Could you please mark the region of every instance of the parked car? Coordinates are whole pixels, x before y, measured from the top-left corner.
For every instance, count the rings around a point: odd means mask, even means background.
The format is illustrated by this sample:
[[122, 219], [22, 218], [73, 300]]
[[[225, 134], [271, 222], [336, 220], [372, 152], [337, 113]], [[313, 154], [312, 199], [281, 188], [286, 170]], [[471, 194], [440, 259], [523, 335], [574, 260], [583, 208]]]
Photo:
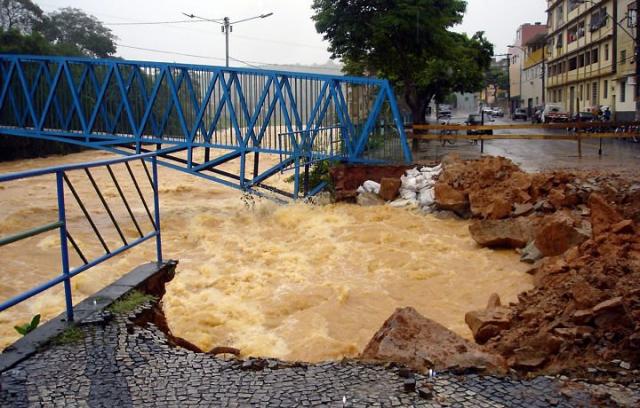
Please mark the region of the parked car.
[[578, 122], [592, 122], [597, 120], [598, 119], [596, 115], [595, 115], [591, 112], [580, 112], [573, 116], [573, 121]]
[[[465, 122], [466, 125], [471, 126], [482, 126], [482, 114], [470, 114]], [[494, 130], [481, 130], [469, 129], [467, 131], [467, 135], [492, 135]]]
[[524, 109], [518, 108], [514, 110], [511, 117], [513, 121], [520, 119], [526, 121], [528, 118], [527, 111]]
[[493, 116], [500, 117], [504, 117], [504, 111], [500, 108], [493, 108]]
[[542, 113], [542, 123], [565, 122], [569, 122], [569, 114], [563, 111], [559, 106], [555, 105], [546, 105]]

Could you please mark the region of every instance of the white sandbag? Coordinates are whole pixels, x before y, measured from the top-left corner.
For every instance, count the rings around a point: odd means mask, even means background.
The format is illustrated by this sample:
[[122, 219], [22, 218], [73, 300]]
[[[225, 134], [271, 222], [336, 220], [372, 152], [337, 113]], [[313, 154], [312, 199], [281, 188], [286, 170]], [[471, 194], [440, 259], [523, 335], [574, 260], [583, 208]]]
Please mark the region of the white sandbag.
[[433, 205], [435, 201], [435, 198], [434, 189], [425, 189], [420, 192], [418, 196], [418, 201], [421, 207]]
[[418, 192], [428, 187], [431, 181], [432, 180], [428, 180], [426, 177], [422, 176], [418, 176], [417, 178], [416, 176], [416, 184], [417, 190]]
[[406, 207], [413, 206], [417, 203], [416, 202], [415, 200], [398, 199], [388, 204], [392, 207], [397, 208], [402, 208]]
[[416, 181], [416, 177], [410, 176], [402, 176], [401, 179], [402, 187], [400, 188], [404, 189], [409, 190], [416, 192], [418, 189]]
[[416, 200], [417, 194], [415, 191], [403, 188], [401, 188], [400, 191], [400, 195], [403, 199], [408, 200]]
[[417, 177], [419, 174], [420, 176], [420, 172], [417, 168], [413, 168], [406, 171], [406, 175], [409, 177]]
[[363, 186], [362, 186], [366, 192], [374, 193], [375, 194], [379, 194], [381, 186], [379, 183], [369, 180], [364, 182]]

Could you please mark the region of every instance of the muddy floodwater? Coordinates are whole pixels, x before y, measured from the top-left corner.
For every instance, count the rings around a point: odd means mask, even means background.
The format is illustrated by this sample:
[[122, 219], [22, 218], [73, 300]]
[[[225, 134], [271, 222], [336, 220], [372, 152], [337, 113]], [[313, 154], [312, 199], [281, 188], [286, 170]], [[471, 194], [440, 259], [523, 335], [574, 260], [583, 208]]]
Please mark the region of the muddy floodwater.
[[[504, 302], [515, 301], [518, 293], [531, 287], [531, 279], [516, 253], [480, 249], [468, 235], [468, 222], [438, 219], [409, 210], [347, 205], [314, 206], [302, 204], [280, 206], [266, 200], [247, 206], [239, 192], [176, 171], [160, 168], [162, 224], [165, 257], [180, 260], [176, 277], [168, 286], [163, 306], [173, 333], [207, 350], [216, 346], [232, 346], [242, 350], [243, 355], [275, 357], [292, 360], [318, 361], [356, 356], [396, 307], [410, 306], [469, 339], [471, 334], [464, 322], [464, 312], [485, 306], [490, 293], [499, 293]], [[0, 248], [0, 296], [2, 300], [55, 276], [60, 270], [57, 234], [53, 232]], [[56, 204], [53, 178], [41, 178], [27, 182], [0, 184], [0, 237], [56, 220]], [[74, 303], [82, 300], [138, 265], [155, 258], [155, 243], [147, 243], [73, 279]], [[60, 287], [0, 314], [0, 346], [7, 346], [18, 337], [12, 326], [26, 322], [39, 312], [46, 320], [63, 311], [64, 298]], [[61, 157], [0, 163], [0, 173], [111, 157], [106, 153], [88, 152]], [[100, 255], [99, 245], [76, 207], [70, 210], [70, 226], [87, 252]], [[99, 201], [80, 173], [76, 178], [80, 195], [98, 209]], [[108, 201], [117, 198], [106, 172], [95, 171], [96, 181], [104, 188]], [[136, 235], [133, 226], [125, 224], [125, 210], [115, 209], [116, 216], [123, 221], [125, 234]], [[96, 223], [106, 229], [112, 225], [104, 210], [96, 215]], [[112, 231], [106, 242], [116, 245], [118, 236]], [[143, 219], [145, 210], [138, 206], [133, 209]], [[77, 267], [78, 257], [71, 258]]]

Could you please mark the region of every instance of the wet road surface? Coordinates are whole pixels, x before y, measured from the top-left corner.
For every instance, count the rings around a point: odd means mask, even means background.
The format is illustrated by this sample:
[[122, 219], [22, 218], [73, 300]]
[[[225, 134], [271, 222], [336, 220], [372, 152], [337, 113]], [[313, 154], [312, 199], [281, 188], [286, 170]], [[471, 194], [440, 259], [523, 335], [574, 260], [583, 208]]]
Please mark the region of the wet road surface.
[[[533, 172], [537, 171], [567, 169], [580, 170], [601, 170], [609, 172], [630, 173], [636, 173], [640, 163], [640, 143], [635, 143], [629, 140], [606, 139], [602, 140], [602, 155], [599, 155], [600, 139], [582, 140], [582, 158], [578, 153], [578, 143], [574, 141], [534, 140], [492, 140], [484, 142], [484, 155], [507, 157], [527, 171]], [[418, 153], [414, 152], [414, 161], [436, 161], [448, 154], [456, 153], [466, 160], [481, 157], [480, 144], [465, 140], [460, 140], [452, 143], [448, 142], [443, 146], [442, 142], [422, 141]], [[564, 130], [534, 129], [497, 130], [495, 134], [562, 134]], [[515, 122], [506, 118], [497, 118], [493, 121], [486, 124], [494, 124], [531, 123], [519, 121]], [[450, 123], [463, 123], [467, 116], [455, 114]]]

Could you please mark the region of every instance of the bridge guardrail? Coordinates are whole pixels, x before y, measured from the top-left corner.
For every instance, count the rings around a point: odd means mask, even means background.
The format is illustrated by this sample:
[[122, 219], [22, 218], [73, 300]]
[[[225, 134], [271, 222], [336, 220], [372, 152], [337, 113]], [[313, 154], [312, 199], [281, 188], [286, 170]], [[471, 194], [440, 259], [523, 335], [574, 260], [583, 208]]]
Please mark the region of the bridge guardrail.
[[[156, 254], [158, 263], [162, 263], [162, 250], [158, 186], [157, 153], [148, 153], [109, 160], [61, 166], [0, 175], [0, 184], [11, 181], [29, 179], [40, 176], [55, 175], [58, 219], [56, 221], [8, 236], [0, 238], [0, 247], [7, 245], [54, 230], [59, 229], [62, 274], [38, 286], [28, 290], [1, 303], [0, 312], [20, 303], [61, 283], [64, 285], [67, 320], [73, 322], [73, 301], [71, 285], [71, 278], [152, 238], [156, 238]], [[115, 248], [108, 245], [92, 216], [93, 212], [81, 198], [76, 187], [68, 176], [68, 172], [83, 172], [99, 200], [99, 205], [106, 212], [122, 243], [119, 247]], [[64, 199], [67, 188], [104, 250], [103, 255], [90, 259], [83, 252], [79, 244], [70, 233], [67, 221], [67, 204]], [[139, 237], [132, 240], [127, 238], [91, 171], [97, 168], [106, 169], [131, 220]], [[122, 187], [113, 170], [112, 166], [123, 164], [137, 195], [152, 226], [152, 232], [144, 232], [139, 221], [136, 217]], [[139, 181], [133, 171], [130, 163], [140, 160], [153, 193], [153, 212], [145, 198]], [[76, 267], [70, 266], [69, 243], [83, 264]], [[147, 160], [151, 162], [151, 172], [147, 166]]]

